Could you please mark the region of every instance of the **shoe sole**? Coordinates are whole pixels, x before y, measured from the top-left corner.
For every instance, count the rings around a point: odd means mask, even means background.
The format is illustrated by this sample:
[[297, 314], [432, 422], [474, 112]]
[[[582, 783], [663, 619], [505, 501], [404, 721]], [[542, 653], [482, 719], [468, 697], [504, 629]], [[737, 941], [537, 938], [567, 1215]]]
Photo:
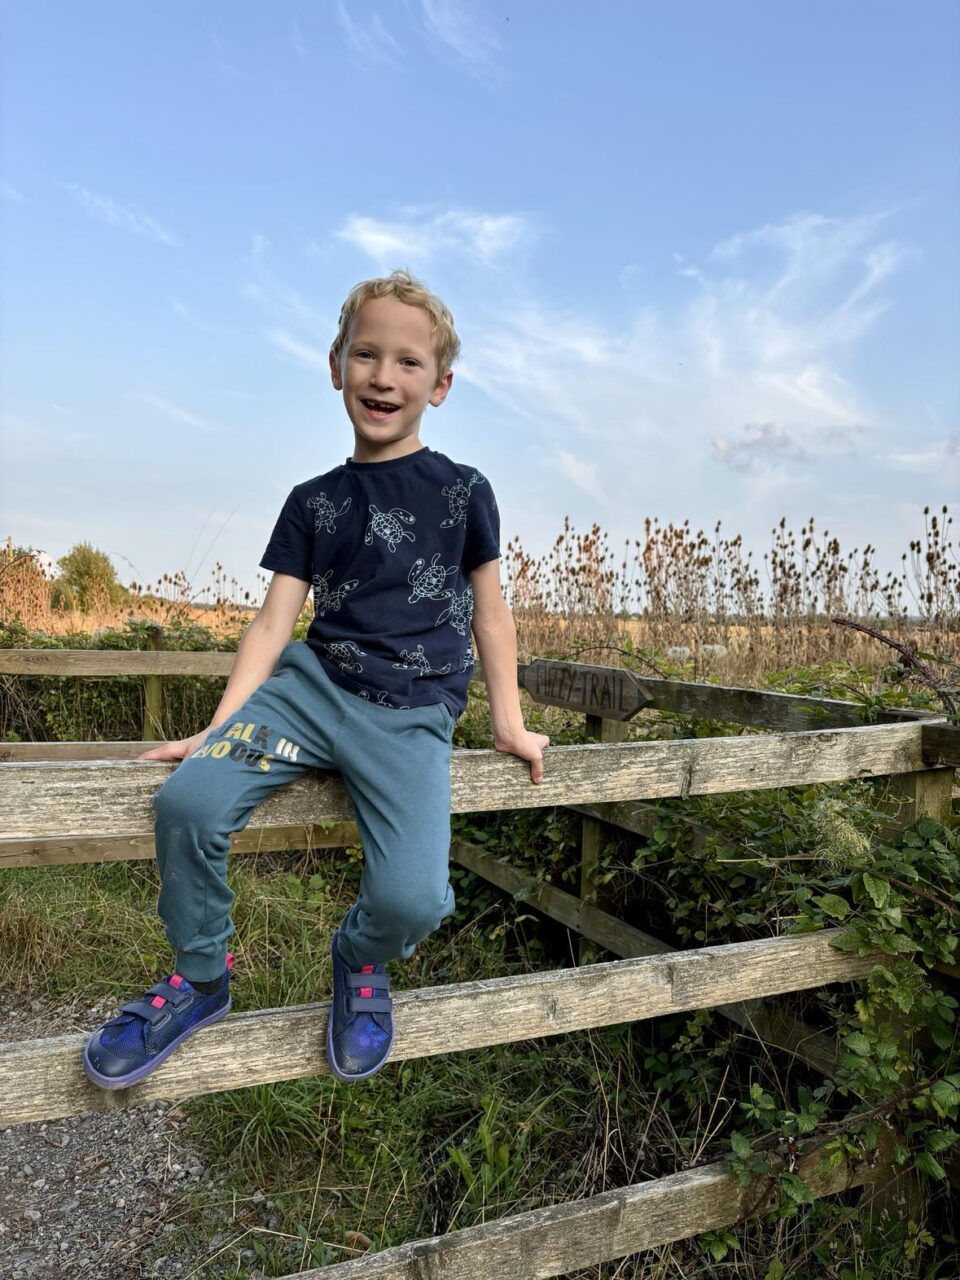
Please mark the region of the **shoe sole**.
[[88, 1078], [98, 1087], [109, 1090], [117, 1090], [129, 1087], [141, 1081], [150, 1074], [193, 1033], [222, 1019], [230, 1010], [233, 997], [229, 997], [225, 1006], [187, 1029], [162, 1050], [142, 1066], [124, 1076], [118, 1077], [103, 1076], [89, 1061], [88, 1052], [91, 1044], [100, 1033], [96, 1032], [88, 1041], [83, 1053], [83, 1068]]
[[[385, 1055], [378, 1064], [368, 1071], [352, 1074], [343, 1072], [336, 1064], [332, 1033], [333, 1028], [332, 1005], [331, 1001], [331, 1011], [328, 1017], [326, 1040], [327, 1056], [329, 1068], [334, 1077], [342, 1081], [348, 1082], [366, 1079], [374, 1075], [382, 1069], [388, 1060], [394, 1041], [395, 1028], [391, 1026], [391, 1032]], [[336, 964], [335, 950], [337, 938], [336, 932], [331, 942], [331, 961]]]

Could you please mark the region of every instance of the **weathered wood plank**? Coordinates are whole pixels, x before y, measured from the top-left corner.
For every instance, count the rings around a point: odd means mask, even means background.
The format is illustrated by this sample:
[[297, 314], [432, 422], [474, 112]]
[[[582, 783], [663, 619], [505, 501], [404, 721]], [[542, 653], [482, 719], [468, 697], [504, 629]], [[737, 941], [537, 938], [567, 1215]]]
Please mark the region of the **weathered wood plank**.
[[527, 664], [520, 664], [518, 670], [519, 684], [540, 704], [558, 706], [614, 721], [626, 721], [649, 701], [649, 696], [631, 670], [539, 658]]
[[163, 651], [141, 650], [0, 649], [0, 675], [112, 677], [117, 676], [178, 676], [227, 677], [231, 671], [236, 653], [220, 651]]
[[[572, 663], [552, 664], [549, 660], [535, 659], [530, 663], [518, 663], [518, 684], [538, 703], [568, 706], [568, 693], [562, 690], [559, 702], [556, 686], [538, 679], [534, 670], [539, 662], [541, 672], [556, 664], [569, 672], [566, 683], [572, 690], [580, 681], [593, 714], [622, 718], [632, 695], [627, 690], [635, 685], [638, 702], [648, 697], [653, 708], [698, 717], [783, 731], [863, 725], [863, 708], [856, 702], [634, 675], [631, 669]], [[0, 675], [89, 676], [228, 676], [236, 654], [219, 651], [194, 652], [188, 651], [61, 650], [0, 649]], [[880, 712], [881, 723], [944, 720], [942, 713], [912, 708], [888, 708]], [[482, 667], [478, 661], [472, 671], [471, 680], [483, 680]], [[604, 687], [623, 690], [623, 695], [604, 692]]]
[[[781, 731], [852, 727], [864, 724], [864, 710], [858, 703], [848, 701], [778, 693], [762, 690], [667, 680], [643, 675], [640, 682], [650, 695], [650, 706], [657, 709], [701, 719], [708, 719]], [[910, 708], [888, 708], [878, 712], [880, 723], [901, 723], [943, 719], [942, 713]]]
[[900, 774], [885, 780], [879, 787], [879, 804], [890, 813], [889, 831], [896, 832], [925, 816], [931, 817], [942, 823], [948, 822], [952, 809], [953, 767], [941, 768], [930, 768], [919, 772]]
[[926, 763], [931, 766], [945, 766], [960, 767], [960, 724], [937, 723], [923, 725], [922, 748]]
[[[779, 1194], [771, 1175], [744, 1189], [723, 1161], [611, 1191], [590, 1198], [539, 1209], [392, 1248], [351, 1261], [286, 1275], [282, 1280], [545, 1280], [577, 1271], [758, 1216], [776, 1206]], [[891, 1159], [890, 1143], [884, 1134], [875, 1164], [865, 1160], [850, 1166], [831, 1167], [814, 1150], [798, 1158], [795, 1170], [818, 1198], [873, 1183]], [[779, 1157], [771, 1157], [773, 1174], [785, 1167]]]
[[451, 846], [451, 857], [464, 867], [588, 939], [625, 958], [672, 953], [675, 948], [602, 911], [594, 905], [518, 870], [510, 864], [465, 841], [454, 841]]
[[[581, 856], [580, 897], [582, 901], [597, 904], [597, 886], [596, 881], [604, 832], [603, 824], [591, 815], [583, 816], [581, 827]], [[627, 725], [625, 720], [606, 719], [589, 713], [586, 717], [586, 736], [588, 740], [602, 742], [623, 742], [627, 736]], [[581, 937], [579, 945], [579, 959], [582, 964], [587, 958], [586, 939]]]
[[[753, 998], [863, 978], [883, 956], [857, 957], [829, 945], [838, 929], [803, 936], [774, 938], [670, 954], [400, 993], [395, 1000], [395, 1061], [468, 1050], [704, 1008], [743, 998]], [[116, 1093], [99, 1090], [86, 1079], [81, 1064], [84, 1034], [0, 1045], [0, 1126], [140, 1104], [158, 1098], [175, 1099], [327, 1072], [324, 1041], [329, 1004], [321, 1003], [230, 1015], [215, 1026], [201, 1030], [142, 1084]]]
[[[533, 785], [527, 762], [494, 750], [454, 751], [452, 762], [452, 812], [489, 811], [775, 788], [922, 770], [918, 723], [748, 737], [599, 744], [546, 748], [544, 782]], [[174, 766], [149, 762], [0, 763], [0, 838], [101, 834], [147, 834], [153, 826], [150, 798]], [[339, 775], [317, 771], [280, 788], [254, 812], [251, 825], [271, 826], [352, 820], [355, 814]]]
[[[625, 801], [606, 804], [581, 804], [569, 806], [573, 811], [590, 816], [598, 821], [630, 832], [648, 838], [664, 817], [656, 805], [644, 802]], [[693, 838], [693, 849], [698, 850], [703, 848], [705, 840], [709, 837], [718, 837], [720, 833], [687, 815], [671, 811], [668, 817], [691, 831]]]
[[[152, 859], [156, 854], [153, 834], [137, 836], [59, 837], [0, 841], [0, 869], [19, 867], [60, 865]], [[240, 854], [295, 851], [307, 849], [339, 848], [362, 843], [355, 821], [335, 823], [259, 828], [249, 827], [231, 836], [231, 852]]]
[[100, 741], [34, 742], [0, 743], [0, 763], [19, 762], [58, 762], [74, 760], [135, 760], [140, 754], [157, 746], [156, 741]]
[[[582, 900], [551, 885], [524, 874], [504, 861], [467, 842], [455, 840], [451, 847], [451, 855], [458, 863], [589, 940], [625, 958], [647, 955], [682, 954], [677, 949]], [[751, 999], [716, 1006], [717, 1012], [762, 1040], [795, 1055], [820, 1072], [830, 1074], [836, 1066], [837, 1048], [833, 1038], [807, 1025], [773, 1001]]]

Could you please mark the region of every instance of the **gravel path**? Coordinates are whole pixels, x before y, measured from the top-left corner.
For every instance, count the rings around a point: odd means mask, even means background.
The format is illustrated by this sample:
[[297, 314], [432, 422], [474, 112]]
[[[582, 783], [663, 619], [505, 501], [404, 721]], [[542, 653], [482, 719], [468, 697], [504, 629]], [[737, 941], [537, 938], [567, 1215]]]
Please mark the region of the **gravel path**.
[[[254, 1190], [246, 1206], [232, 1206], [229, 1195], [217, 1196], [215, 1180], [182, 1133], [184, 1117], [179, 1105], [159, 1101], [120, 1111], [17, 1126], [0, 1131], [0, 1275], [5, 1280], [68, 1280], [92, 1276], [99, 1280], [184, 1280], [222, 1245], [245, 1232], [231, 1225], [232, 1209], [246, 1208], [245, 1225], [262, 1214], [265, 1226], [274, 1204]], [[49, 1035], [52, 1025], [61, 1033], [92, 1031], [116, 1011], [112, 1003], [90, 1007], [49, 1006], [38, 1000], [19, 1002], [0, 991], [0, 1043]], [[197, 1221], [198, 1214], [186, 1212], [183, 1193], [201, 1183], [212, 1210], [203, 1213], [202, 1234], [211, 1246], [192, 1257], [173, 1253], [174, 1240], [186, 1221]], [[237, 1248], [220, 1255], [223, 1265], [237, 1264]], [[241, 1274], [253, 1280], [263, 1272], [253, 1267]], [[164, 1238], [170, 1239], [171, 1254], [164, 1254]], [[252, 1251], [243, 1251], [243, 1263], [254, 1257]], [[145, 1253], [156, 1259], [147, 1265]]]

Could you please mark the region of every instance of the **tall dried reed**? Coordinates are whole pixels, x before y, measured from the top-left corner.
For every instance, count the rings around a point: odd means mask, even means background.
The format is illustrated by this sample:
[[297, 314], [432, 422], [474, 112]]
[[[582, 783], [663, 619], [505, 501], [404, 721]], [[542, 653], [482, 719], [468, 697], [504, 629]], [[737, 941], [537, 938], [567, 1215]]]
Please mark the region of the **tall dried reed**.
[[[653, 661], [682, 660], [695, 675], [713, 673], [753, 683], [770, 670], [842, 659], [875, 668], [888, 662], [890, 654], [868, 637], [832, 625], [830, 617], [838, 614], [871, 622], [901, 641], [935, 653], [949, 667], [960, 642], [960, 565], [951, 535], [952, 520], [945, 506], [938, 512], [924, 511], [922, 532], [903, 554], [898, 572], [881, 572], [871, 543], [844, 553], [837, 538], [810, 519], [795, 533], [783, 518], [772, 528], [770, 546], [757, 560], [740, 535], [726, 536], [718, 523], [709, 534], [685, 521], [681, 525], [645, 519], [643, 539], [626, 540], [619, 564], [599, 523], [578, 534], [568, 517], [548, 554], [538, 559], [525, 552], [517, 537], [508, 541], [503, 558], [504, 592], [516, 618], [521, 659], [552, 655], [616, 664], [627, 637]], [[165, 625], [198, 620], [218, 634], [242, 629], [262, 602], [268, 579], [259, 573], [253, 594], [216, 563], [210, 585], [197, 589], [182, 571], [163, 575], [155, 585], [132, 583], [121, 606], [102, 598], [85, 612], [53, 608], [50, 583], [32, 556], [16, 556], [11, 541], [0, 552], [0, 622], [17, 614], [29, 628], [51, 634], [118, 626], [129, 616]]]
[[890, 657], [874, 640], [834, 626], [829, 619], [836, 614], [871, 621], [901, 641], [937, 651], [944, 664], [951, 664], [960, 638], [960, 564], [950, 536], [951, 518], [945, 506], [938, 515], [925, 510], [923, 532], [903, 555], [900, 571], [881, 573], [872, 544], [844, 553], [837, 538], [826, 530], [820, 535], [812, 517], [795, 533], [782, 518], [772, 529], [770, 547], [757, 562], [740, 535], [725, 537], [718, 522], [710, 535], [689, 525], [645, 520], [643, 539], [626, 540], [618, 571], [605, 535], [595, 523], [587, 534], [576, 534], [568, 517], [549, 554], [537, 560], [525, 553], [518, 540], [508, 542], [504, 560], [507, 595], [517, 621], [521, 657], [562, 653], [588, 660], [614, 662], [625, 635], [650, 654], [690, 660], [696, 675], [714, 671], [752, 681], [770, 670], [842, 659], [873, 667], [884, 665]]

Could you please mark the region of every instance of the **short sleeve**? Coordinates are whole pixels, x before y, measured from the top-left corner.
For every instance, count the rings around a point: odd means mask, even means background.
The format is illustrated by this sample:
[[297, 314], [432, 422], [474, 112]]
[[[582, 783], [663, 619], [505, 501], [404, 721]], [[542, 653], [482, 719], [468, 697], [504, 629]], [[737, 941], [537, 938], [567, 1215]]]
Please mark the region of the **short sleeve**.
[[294, 488], [287, 498], [277, 520], [260, 564], [265, 569], [286, 574], [307, 582], [311, 581], [312, 571], [313, 536], [309, 526], [306, 509], [298, 490]]
[[500, 557], [500, 520], [496, 499], [489, 481], [481, 475], [471, 488], [466, 521], [466, 533], [462, 561], [463, 570], [469, 574], [482, 564]]

